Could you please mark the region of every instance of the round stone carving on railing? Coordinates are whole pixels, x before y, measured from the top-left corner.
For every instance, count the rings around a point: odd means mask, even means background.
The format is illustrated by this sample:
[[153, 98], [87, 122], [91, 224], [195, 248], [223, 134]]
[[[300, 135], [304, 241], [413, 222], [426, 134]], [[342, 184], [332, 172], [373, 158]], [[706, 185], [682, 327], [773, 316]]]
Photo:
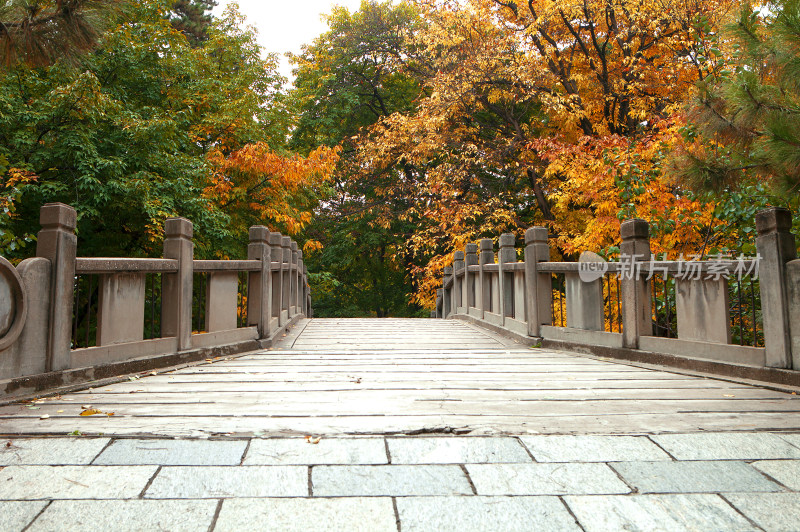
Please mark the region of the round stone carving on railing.
[[22, 280], [15, 267], [4, 258], [0, 257], [0, 351], [7, 349], [15, 342], [23, 330], [27, 309], [25, 292], [23, 288]]

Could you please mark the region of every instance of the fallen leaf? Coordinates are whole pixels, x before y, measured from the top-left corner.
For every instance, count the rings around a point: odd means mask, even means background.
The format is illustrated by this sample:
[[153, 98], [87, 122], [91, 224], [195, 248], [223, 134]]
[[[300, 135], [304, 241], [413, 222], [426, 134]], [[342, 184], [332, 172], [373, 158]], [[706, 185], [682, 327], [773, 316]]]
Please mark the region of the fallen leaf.
[[319, 444], [321, 440], [321, 437], [317, 437], [309, 440], [309, 443], [314, 444]]
[[110, 412], [105, 414], [109, 417], [115, 416], [115, 413], [114, 412]]
[[45, 419], [49, 419], [50, 416], [47, 414], [43, 414], [45, 415], [40, 416], [40, 419], [44, 420]]
[[62, 413], [65, 411], [63, 410], [58, 410], [57, 413]]
[[82, 411], [79, 416], [94, 416], [92, 415], [102, 414], [101, 410], [95, 409], [89, 409]]
[[87, 410], [92, 408], [92, 406], [90, 405], [83, 405], [80, 407], [84, 410]]
[[151, 374], [149, 375], [153, 376], [157, 376], [159, 374], [155, 371], [153, 371], [149, 373]]
[[42, 407], [34, 406], [28, 406], [27, 408], [34, 410], [40, 409]]
[[736, 396], [734, 395], [728, 394], [724, 394], [723, 397], [729, 398], [733, 398]]

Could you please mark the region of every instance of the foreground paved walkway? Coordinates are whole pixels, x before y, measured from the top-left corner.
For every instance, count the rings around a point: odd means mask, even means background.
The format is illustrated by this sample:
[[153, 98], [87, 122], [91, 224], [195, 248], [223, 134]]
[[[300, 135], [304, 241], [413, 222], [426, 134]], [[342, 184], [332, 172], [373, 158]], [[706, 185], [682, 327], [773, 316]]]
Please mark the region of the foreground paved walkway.
[[[462, 323], [425, 320], [315, 320], [302, 323], [275, 349], [135, 378], [99, 388], [0, 408], [0, 531], [11, 530], [405, 530], [799, 530], [800, 516], [800, 404], [797, 396], [742, 384], [647, 369], [564, 353], [521, 348]], [[87, 406], [103, 414], [79, 416]]]

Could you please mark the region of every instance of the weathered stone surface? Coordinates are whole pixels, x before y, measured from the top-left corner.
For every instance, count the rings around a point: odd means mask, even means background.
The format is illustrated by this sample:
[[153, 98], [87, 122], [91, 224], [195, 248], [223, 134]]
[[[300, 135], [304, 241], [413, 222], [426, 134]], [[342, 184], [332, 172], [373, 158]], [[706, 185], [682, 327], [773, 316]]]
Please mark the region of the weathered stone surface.
[[671, 460], [671, 458], [653, 443], [645, 437], [622, 436], [564, 435], [521, 436], [521, 441], [526, 445], [538, 462], [605, 462], [628, 461], [652, 461]]
[[765, 473], [794, 491], [800, 491], [800, 461], [796, 460], [778, 460], [772, 461], [766, 460], [755, 462], [752, 465], [757, 469]]
[[779, 434], [778, 436], [782, 439], [788, 442], [796, 447], [800, 448], [800, 434]]
[[211, 524], [217, 505], [217, 500], [183, 501], [123, 500], [114, 501], [54, 501], [30, 527], [29, 531], [50, 531], [54, 530], [82, 532], [94, 530], [112, 530], [116, 532], [151, 530], [168, 530], [172, 532], [185, 531], [207, 530]]
[[779, 487], [762, 476], [748, 464], [738, 461], [694, 461], [692, 462], [620, 462], [613, 465], [626, 481], [643, 493], [741, 492], [780, 491]]
[[691, 495], [647, 495], [622, 497], [618, 496], [603, 497], [597, 496], [569, 496], [564, 498], [586, 532], [623, 530], [632, 532], [637, 531], [646, 531], [681, 532], [689, 530], [704, 531], [737, 531], [755, 530], [742, 516], [738, 514], [717, 495], [707, 494], [695, 494]]
[[114, 467], [96, 466], [35, 466], [10, 466], [0, 470], [0, 500], [57, 499], [128, 499], [138, 497], [156, 470], [157, 466], [118, 466]]
[[0, 445], [0, 466], [7, 465], [88, 465], [103, 449], [109, 442], [108, 438], [94, 439], [59, 438], [61, 439], [17, 439], [11, 440], [11, 446]]
[[377, 496], [452, 495], [473, 494], [472, 490], [464, 473], [458, 466], [440, 465], [424, 466], [389, 465], [385, 466], [324, 466], [314, 467], [312, 471], [313, 496]]
[[97, 345], [101, 346], [142, 341], [144, 332], [145, 275], [130, 273], [100, 275]]
[[248, 499], [226, 500], [223, 504], [215, 529], [216, 532], [249, 530], [255, 529], [267, 531], [304, 532], [311, 530], [315, 532], [348, 530], [369, 532], [396, 531], [396, 519], [391, 498], [324, 498], [314, 499], [306, 498], [284, 499]]
[[212, 466], [190, 467], [173, 466], [162, 469], [144, 495], [149, 499], [167, 498], [259, 497], [302, 497], [308, 495], [307, 480], [307, 467], [275, 466], [260, 466], [238, 467]]
[[479, 495], [553, 495], [576, 494], [625, 494], [631, 491], [606, 464], [471, 464], [466, 467]]
[[404, 438], [388, 439], [389, 448], [393, 464], [451, 464], [474, 463], [507, 463], [532, 462], [529, 455], [515, 438], [500, 438], [460, 437], [458, 438]]
[[162, 465], [239, 465], [247, 445], [246, 441], [173, 440], [150, 440], [127, 439], [114, 441], [94, 462], [97, 465], [155, 464]]
[[46, 501], [0, 501], [0, 530], [7, 532], [18, 532], [23, 530], [39, 513], [46, 505]]
[[751, 459], [800, 458], [800, 449], [791, 445], [777, 435], [768, 433], [700, 433], [696, 434], [668, 434], [652, 436], [655, 441], [678, 460], [718, 460], [735, 459], [744, 460]]
[[762, 494], [725, 494], [724, 496], [740, 511], [763, 528], [772, 532], [797, 532], [800, 521], [800, 493], [764, 493]]
[[244, 465], [310, 465], [333, 464], [388, 464], [383, 438], [345, 439], [321, 439], [318, 444], [313, 444], [302, 438], [292, 438], [290, 439], [255, 439], [251, 441], [250, 448], [244, 461]]
[[527, 532], [533, 530], [541, 530], [576, 531], [580, 530], [574, 519], [556, 497], [415, 497], [396, 499], [402, 531], [451, 531], [492, 532], [497, 530]]

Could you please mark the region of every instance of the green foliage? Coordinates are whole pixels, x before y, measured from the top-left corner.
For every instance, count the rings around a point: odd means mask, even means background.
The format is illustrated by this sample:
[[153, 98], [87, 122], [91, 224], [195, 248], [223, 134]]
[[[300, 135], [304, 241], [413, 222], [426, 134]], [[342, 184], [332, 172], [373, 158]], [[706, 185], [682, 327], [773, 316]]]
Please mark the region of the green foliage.
[[39, 206], [57, 200], [73, 205], [79, 212], [79, 243], [82, 255], [158, 255], [164, 219], [178, 215], [193, 219], [199, 256], [225, 254], [243, 236], [231, 237], [224, 208], [210, 204], [202, 197], [211, 172], [206, 154], [213, 147], [234, 150], [249, 142], [281, 137], [285, 119], [272, 105], [282, 79], [276, 72], [274, 58], [262, 59], [253, 33], [239, 29], [241, 17], [233, 10], [212, 26], [206, 46], [193, 49], [183, 34], [175, 30], [165, 18], [158, 2], [141, 2], [107, 34], [97, 51], [84, 57], [79, 70], [61, 62], [39, 70], [20, 65], [0, 78], [0, 153], [14, 166], [39, 176], [37, 184], [27, 186], [16, 202], [17, 216], [8, 223], [14, 235], [37, 232]]
[[698, 131], [687, 131], [687, 137], [696, 144], [684, 157], [680, 166], [684, 177], [700, 188], [718, 190], [746, 179], [746, 174], [754, 172], [766, 179], [777, 189], [797, 193], [800, 186], [800, 129], [796, 126], [800, 120], [800, 0], [784, 0], [770, 5], [770, 10], [756, 9], [749, 3], [744, 5], [738, 21], [727, 28], [727, 35], [732, 42], [733, 52], [729, 68], [700, 88], [700, 95], [694, 106], [692, 116], [698, 123]]
[[212, 26], [213, 18], [209, 12], [219, 3], [215, 0], [176, 0], [173, 4], [169, 16], [170, 21], [175, 29], [184, 33], [192, 45], [196, 46], [207, 40], [209, 31]]

